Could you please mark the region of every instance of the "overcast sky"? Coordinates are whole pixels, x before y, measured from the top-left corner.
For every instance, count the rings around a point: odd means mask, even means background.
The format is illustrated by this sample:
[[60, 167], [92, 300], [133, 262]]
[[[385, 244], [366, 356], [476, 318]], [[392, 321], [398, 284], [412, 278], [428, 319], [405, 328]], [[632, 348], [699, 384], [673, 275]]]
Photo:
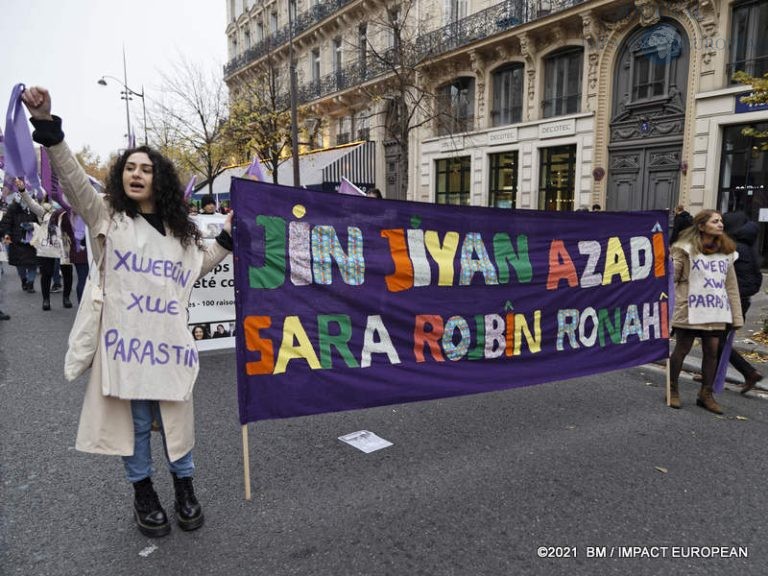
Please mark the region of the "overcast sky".
[[[109, 86], [101, 86], [96, 83], [104, 74], [123, 79], [122, 51], [125, 46], [128, 86], [139, 92], [143, 86], [148, 109], [154, 93], [158, 98], [161, 84], [160, 72], [170, 72], [183, 57], [200, 67], [221, 69], [226, 60], [226, 0], [133, 0], [126, 2], [111, 0], [0, 0], [3, 6], [0, 27], [4, 48], [0, 58], [0, 103], [3, 131], [5, 124], [5, 113], [13, 86], [17, 83], [44, 86], [51, 91], [54, 113], [64, 118], [64, 129], [70, 146], [77, 151], [87, 144], [105, 161], [112, 151], [125, 146], [126, 120], [125, 103], [120, 97], [121, 85], [108, 79]], [[135, 97], [131, 104], [131, 121], [138, 143], [143, 139], [142, 101]]]

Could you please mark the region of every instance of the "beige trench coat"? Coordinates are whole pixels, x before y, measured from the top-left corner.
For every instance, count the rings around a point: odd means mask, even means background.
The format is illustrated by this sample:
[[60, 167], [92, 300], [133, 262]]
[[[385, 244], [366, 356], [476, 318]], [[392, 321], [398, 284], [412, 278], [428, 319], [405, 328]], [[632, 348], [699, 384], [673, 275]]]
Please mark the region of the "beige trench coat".
[[[103, 337], [101, 337], [91, 369], [82, 410], [76, 444], [77, 449], [86, 452], [126, 456], [133, 454], [134, 446], [133, 424], [130, 401], [103, 395], [102, 391], [105, 375], [102, 371]], [[91, 186], [85, 173], [66, 143], [62, 142], [47, 149], [52, 166], [59, 179], [68, 201], [88, 225], [93, 252], [92, 259], [97, 262], [104, 245], [104, 235], [110, 224], [113, 215], [107, 202]], [[169, 456], [172, 462], [187, 454], [194, 447], [194, 426], [193, 403], [191, 398], [185, 401], [159, 401]], [[214, 243], [209, 247], [203, 249], [203, 258], [193, 259], [202, 263], [197, 277], [203, 276], [213, 269], [229, 252], [218, 244]], [[184, 309], [189, 302], [183, 302]], [[189, 250], [198, 250], [196, 246]]]
[[[688, 299], [689, 294], [690, 258], [691, 245], [676, 243], [670, 248], [674, 265], [675, 305], [672, 321], [672, 326], [676, 328], [715, 331], [725, 330], [726, 325], [722, 323], [697, 324], [693, 325], [689, 323]], [[732, 262], [727, 271], [725, 287], [732, 314], [732, 324], [734, 328], [739, 328], [744, 324], [737, 279]]]

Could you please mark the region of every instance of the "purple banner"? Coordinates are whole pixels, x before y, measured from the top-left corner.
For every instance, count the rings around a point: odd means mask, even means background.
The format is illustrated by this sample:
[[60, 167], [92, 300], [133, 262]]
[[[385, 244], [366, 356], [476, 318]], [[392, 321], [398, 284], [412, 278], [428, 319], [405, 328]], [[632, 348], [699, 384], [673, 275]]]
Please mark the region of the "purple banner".
[[462, 207], [356, 197], [233, 179], [231, 188], [235, 222], [236, 336], [240, 422], [247, 422], [377, 406], [526, 386], [630, 367], [668, 356], [667, 246], [662, 224], [667, 221], [667, 212], [550, 212]]

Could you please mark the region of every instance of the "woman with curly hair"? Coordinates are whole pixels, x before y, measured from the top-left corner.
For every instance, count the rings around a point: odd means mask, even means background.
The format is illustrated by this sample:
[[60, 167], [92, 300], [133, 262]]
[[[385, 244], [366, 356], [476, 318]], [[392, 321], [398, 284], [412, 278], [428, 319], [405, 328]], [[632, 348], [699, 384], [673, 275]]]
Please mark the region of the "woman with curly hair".
[[671, 252], [674, 264], [675, 302], [672, 324], [676, 343], [670, 358], [670, 389], [669, 406], [680, 409], [678, 382], [684, 359], [689, 352], [695, 339], [700, 337], [702, 349], [702, 383], [696, 404], [716, 414], [724, 413], [713, 397], [713, 387], [718, 361], [718, 346], [720, 338], [729, 324], [735, 329], [743, 325], [742, 311], [734, 265], [736, 246], [733, 240], [725, 234], [722, 215], [714, 210], [702, 210], [693, 219], [692, 225], [681, 233], [677, 242], [672, 245]]
[[[151, 429], [160, 430], [175, 490], [175, 509], [178, 525], [184, 530], [195, 530], [203, 524], [203, 514], [191, 483], [195, 469], [191, 451], [194, 443], [192, 391], [199, 369], [197, 350], [186, 324], [188, 300], [195, 280], [208, 272], [225, 257], [232, 246], [230, 217], [213, 245], [206, 248], [194, 223], [190, 221], [181, 183], [171, 162], [148, 146], [126, 150], [112, 166], [103, 197], [96, 192], [64, 140], [60, 118], [51, 115], [51, 97], [46, 89], [32, 86], [21, 96], [32, 117], [35, 140], [48, 148], [48, 154], [70, 205], [87, 222], [104, 292], [98, 329], [98, 340], [81, 415], [76, 446], [78, 450], [122, 456], [127, 478], [135, 486], [134, 518], [140, 531], [149, 537], [164, 536], [170, 532], [170, 524], [152, 484]], [[87, 360], [70, 370], [65, 362], [65, 376], [72, 380], [86, 369]], [[96, 299], [87, 285], [81, 307], [92, 305]], [[70, 353], [76, 341], [70, 335]]]

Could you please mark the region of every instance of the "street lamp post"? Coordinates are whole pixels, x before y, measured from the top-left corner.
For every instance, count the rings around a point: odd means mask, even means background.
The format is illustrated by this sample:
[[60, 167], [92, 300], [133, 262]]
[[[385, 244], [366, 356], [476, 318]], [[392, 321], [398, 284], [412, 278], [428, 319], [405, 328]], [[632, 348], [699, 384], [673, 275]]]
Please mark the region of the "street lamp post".
[[107, 78], [111, 79], [119, 83], [124, 88], [121, 92], [121, 99], [125, 99], [126, 107], [127, 141], [130, 147], [131, 137], [131, 127], [129, 101], [132, 95], [140, 98], [142, 103], [144, 131], [144, 144], [148, 146], [147, 135], [147, 127], [144, 91], [143, 85], [140, 93], [128, 87], [127, 82], [127, 73], [125, 57], [125, 51], [123, 51], [123, 61], [124, 81], [112, 75], [104, 75], [96, 82], [100, 85], [107, 86]]
[[300, 160], [298, 150], [298, 126], [297, 103], [297, 96], [296, 61], [294, 51], [293, 39], [294, 35], [293, 24], [297, 4], [295, 0], [289, 0], [288, 14], [289, 22], [289, 71], [290, 93], [291, 123], [292, 158], [293, 160], [293, 187], [300, 187]]

